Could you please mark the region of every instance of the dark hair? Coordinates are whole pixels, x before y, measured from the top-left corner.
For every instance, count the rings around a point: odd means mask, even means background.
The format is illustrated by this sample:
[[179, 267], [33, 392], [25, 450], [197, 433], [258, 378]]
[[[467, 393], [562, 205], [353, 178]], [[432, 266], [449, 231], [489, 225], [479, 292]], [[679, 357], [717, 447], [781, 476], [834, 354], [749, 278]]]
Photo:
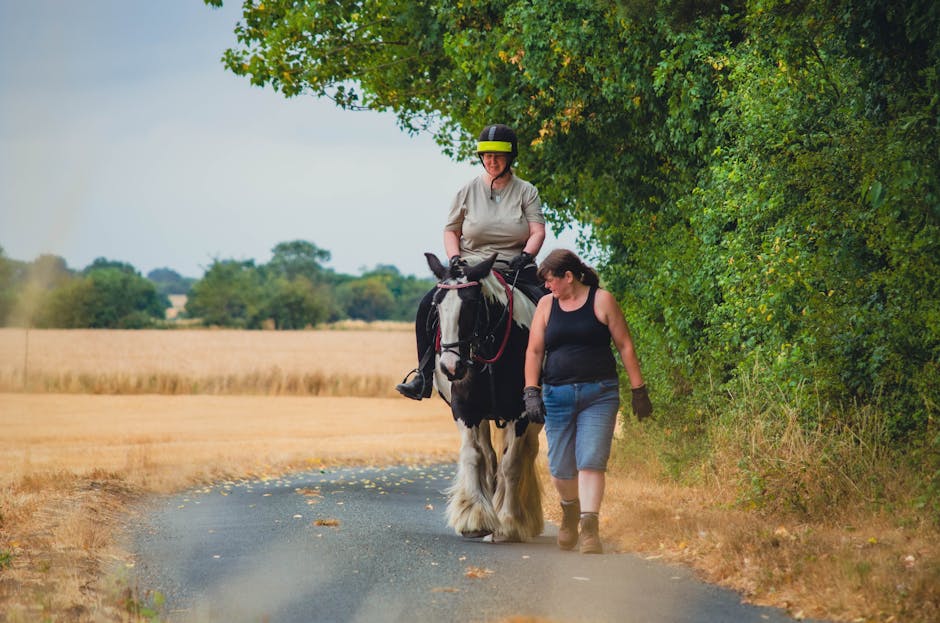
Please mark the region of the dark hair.
[[558, 277], [564, 276], [569, 270], [579, 282], [589, 286], [599, 286], [599, 278], [597, 272], [591, 267], [587, 265], [572, 251], [565, 249], [555, 249], [549, 253], [541, 263], [538, 269], [538, 278], [544, 281], [549, 274]]

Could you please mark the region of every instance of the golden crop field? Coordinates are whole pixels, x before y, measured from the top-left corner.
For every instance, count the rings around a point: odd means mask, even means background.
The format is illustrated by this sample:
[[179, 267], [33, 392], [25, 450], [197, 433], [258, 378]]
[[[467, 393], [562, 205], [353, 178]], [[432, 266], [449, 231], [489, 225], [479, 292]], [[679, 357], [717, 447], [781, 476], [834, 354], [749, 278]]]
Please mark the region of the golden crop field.
[[380, 329], [300, 331], [291, 332], [220, 330], [46, 330], [0, 329], [0, 391], [16, 391], [111, 394], [237, 394], [396, 397], [394, 387], [416, 364], [413, 328], [406, 323], [386, 324]]

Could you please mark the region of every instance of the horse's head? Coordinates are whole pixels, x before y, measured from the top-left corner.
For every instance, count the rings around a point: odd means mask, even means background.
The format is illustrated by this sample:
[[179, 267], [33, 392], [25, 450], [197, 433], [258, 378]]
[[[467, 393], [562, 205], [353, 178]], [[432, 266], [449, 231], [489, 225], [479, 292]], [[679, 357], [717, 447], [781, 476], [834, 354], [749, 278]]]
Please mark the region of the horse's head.
[[478, 338], [481, 314], [485, 313], [485, 304], [483, 292], [483, 280], [490, 274], [497, 255], [493, 255], [485, 261], [472, 266], [456, 267], [445, 267], [435, 255], [426, 253], [428, 265], [439, 280], [433, 302], [437, 309], [440, 329], [440, 368], [450, 381], [457, 381], [465, 377], [472, 364], [474, 341]]

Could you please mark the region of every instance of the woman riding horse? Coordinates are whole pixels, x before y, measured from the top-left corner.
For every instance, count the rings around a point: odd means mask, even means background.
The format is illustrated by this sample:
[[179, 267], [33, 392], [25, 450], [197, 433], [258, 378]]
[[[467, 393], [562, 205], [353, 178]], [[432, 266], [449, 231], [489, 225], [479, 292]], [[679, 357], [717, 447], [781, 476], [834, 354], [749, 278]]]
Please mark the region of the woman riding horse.
[[[514, 175], [511, 167], [518, 153], [518, 142], [515, 132], [504, 124], [488, 125], [479, 136], [476, 152], [485, 171], [461, 188], [453, 200], [444, 230], [444, 246], [452, 270], [459, 270], [481, 262], [496, 253], [495, 269], [506, 274], [511, 272], [516, 287], [527, 293], [535, 301], [548, 292], [541, 287], [534, 261], [546, 237], [545, 222], [536, 186]], [[434, 368], [434, 345], [436, 318], [431, 305], [436, 289], [429, 292], [419, 303], [415, 325], [418, 360], [417, 374], [409, 381], [398, 384], [395, 389], [406, 397], [417, 400], [430, 397], [432, 390], [432, 376]]]

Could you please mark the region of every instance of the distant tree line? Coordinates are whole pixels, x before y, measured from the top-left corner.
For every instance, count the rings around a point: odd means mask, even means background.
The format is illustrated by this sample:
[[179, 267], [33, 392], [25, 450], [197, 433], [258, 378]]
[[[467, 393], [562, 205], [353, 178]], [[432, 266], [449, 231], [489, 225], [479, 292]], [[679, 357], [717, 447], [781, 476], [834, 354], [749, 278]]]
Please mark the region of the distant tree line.
[[145, 277], [131, 264], [100, 258], [81, 270], [70, 269], [63, 258], [53, 255], [42, 255], [30, 262], [8, 259], [0, 246], [0, 326], [29, 326], [43, 328], [143, 328], [163, 326], [170, 295], [180, 294], [188, 296], [182, 317], [199, 320], [203, 325], [253, 329], [265, 327], [297, 329], [343, 319], [380, 320], [412, 320], [419, 298], [434, 284], [431, 280], [402, 275], [394, 266], [380, 265], [358, 277], [338, 273], [322, 265], [330, 260], [331, 253], [304, 239], [276, 244], [268, 264], [258, 264], [253, 260], [215, 259], [199, 279], [184, 277], [170, 268], [153, 269]]

